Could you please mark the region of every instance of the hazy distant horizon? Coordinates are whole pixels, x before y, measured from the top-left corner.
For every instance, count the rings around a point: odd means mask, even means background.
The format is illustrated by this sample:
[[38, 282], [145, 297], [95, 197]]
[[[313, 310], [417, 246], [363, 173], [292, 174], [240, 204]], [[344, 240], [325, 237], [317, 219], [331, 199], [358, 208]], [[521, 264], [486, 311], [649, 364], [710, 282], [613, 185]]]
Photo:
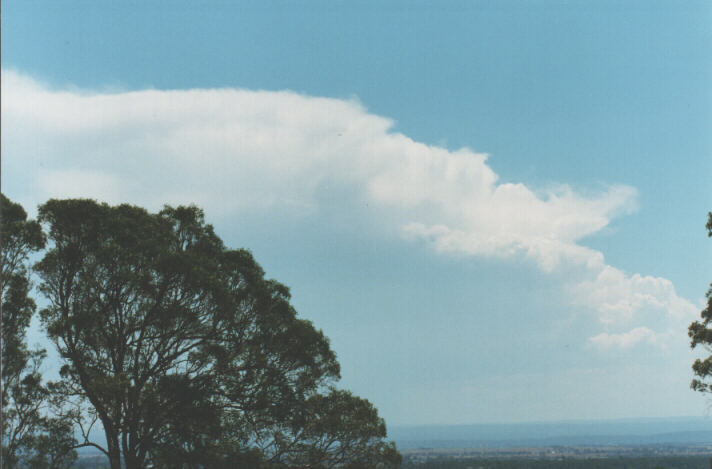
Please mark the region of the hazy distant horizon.
[[426, 447], [439, 448], [463, 448], [485, 446], [542, 446], [559, 445], [564, 446], [597, 445], [706, 444], [712, 444], [712, 417], [681, 417], [620, 419], [583, 421], [578, 420], [550, 422], [502, 423], [459, 425], [435, 425], [389, 426], [389, 438], [395, 441], [401, 449], [410, 449]]
[[596, 419], [563, 419], [519, 421], [489, 421], [453, 424], [443, 423], [403, 424], [389, 425], [389, 428], [394, 427], [402, 428], [425, 427], [450, 427], [454, 428], [475, 426], [520, 425], [576, 424], [601, 423], [601, 422], [612, 423], [618, 422], [622, 423], [679, 421], [682, 422], [708, 422], [712, 427], [712, 414], [706, 415], [683, 415], [640, 417], [604, 418]]

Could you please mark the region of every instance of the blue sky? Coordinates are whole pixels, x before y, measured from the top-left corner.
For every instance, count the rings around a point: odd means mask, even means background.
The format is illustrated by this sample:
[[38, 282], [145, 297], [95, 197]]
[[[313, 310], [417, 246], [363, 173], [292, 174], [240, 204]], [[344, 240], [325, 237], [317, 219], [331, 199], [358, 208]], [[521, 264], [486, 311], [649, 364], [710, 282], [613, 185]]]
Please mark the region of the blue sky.
[[163, 203], [198, 202], [229, 245], [250, 247], [269, 275], [290, 286], [298, 310], [326, 332], [343, 365], [342, 385], [373, 401], [390, 424], [467, 423], [668, 416], [706, 414], [708, 401], [688, 389], [693, 354], [687, 348], [686, 326], [697, 315], [712, 274], [704, 221], [712, 205], [709, 183], [712, 170], [712, 9], [707, 2], [388, 2], [87, 2], [5, 1], [2, 5], [2, 191], [31, 210], [49, 197], [89, 196], [115, 203], [126, 201], [156, 209]]

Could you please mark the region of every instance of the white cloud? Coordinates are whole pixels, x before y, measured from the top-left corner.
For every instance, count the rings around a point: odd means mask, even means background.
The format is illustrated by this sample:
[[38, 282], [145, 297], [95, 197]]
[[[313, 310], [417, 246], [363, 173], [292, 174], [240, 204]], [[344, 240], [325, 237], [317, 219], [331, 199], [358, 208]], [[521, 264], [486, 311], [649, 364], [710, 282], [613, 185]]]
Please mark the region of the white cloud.
[[658, 312], [669, 317], [670, 321], [681, 322], [689, 322], [697, 315], [698, 309], [690, 302], [678, 296], [672, 283], [667, 279], [637, 274], [630, 276], [613, 267], [605, 265], [598, 272], [594, 278], [582, 282], [575, 287], [575, 297], [582, 304], [590, 304], [597, 305], [601, 320], [605, 323], [626, 323], [641, 313], [648, 312]]
[[242, 210], [285, 210], [303, 217], [319, 213], [324, 198], [336, 193], [355, 199], [343, 203], [369, 204], [379, 215], [369, 223], [378, 224], [381, 229], [432, 245], [436, 250], [481, 256], [530, 258], [546, 272], [575, 267], [583, 281], [573, 288], [577, 304], [595, 310], [603, 323], [625, 322], [654, 310], [670, 317], [687, 317], [694, 306], [677, 295], [670, 281], [635, 274], [631, 276], [605, 264], [602, 254], [579, 244], [581, 239], [606, 227], [614, 217], [636, 209], [636, 189], [613, 185], [586, 197], [564, 184], [541, 195], [523, 184], [498, 183], [498, 177], [487, 163], [487, 155], [466, 149], [454, 151], [417, 142], [393, 130], [393, 121], [370, 113], [357, 101], [312, 97], [286, 91], [276, 92], [233, 89], [142, 91], [107, 93], [54, 90], [14, 71], [2, 71], [2, 147], [5, 167], [14, 177], [11, 185], [27, 192], [18, 197], [39, 203], [50, 197], [88, 196], [112, 202], [127, 201], [155, 209], [165, 203], [197, 203], [213, 216], [230, 216]]
[[615, 334], [603, 333], [590, 338], [589, 343], [597, 348], [606, 349], [621, 348], [626, 349], [641, 343], [645, 343], [656, 346], [664, 346], [665, 342], [660, 334], [646, 327], [637, 327], [627, 332]]

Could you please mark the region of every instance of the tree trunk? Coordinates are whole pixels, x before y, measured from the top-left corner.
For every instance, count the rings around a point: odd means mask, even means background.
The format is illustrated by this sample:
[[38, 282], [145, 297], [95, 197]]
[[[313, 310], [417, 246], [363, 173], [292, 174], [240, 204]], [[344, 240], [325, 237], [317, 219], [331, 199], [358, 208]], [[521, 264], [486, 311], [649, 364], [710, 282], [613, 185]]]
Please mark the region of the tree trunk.
[[124, 457], [124, 462], [126, 469], [140, 469], [144, 467], [143, 459], [138, 455], [136, 453], [135, 449], [130, 447], [128, 443], [128, 437], [126, 433], [122, 433], [122, 445]]
[[110, 469], [122, 469], [121, 462], [121, 453], [119, 443], [118, 435], [110, 426], [109, 428], [105, 427], [105, 433], [107, 441], [107, 447], [109, 455]]
[[122, 469], [121, 464], [120, 452], [117, 446], [110, 445], [109, 450], [110, 469]]

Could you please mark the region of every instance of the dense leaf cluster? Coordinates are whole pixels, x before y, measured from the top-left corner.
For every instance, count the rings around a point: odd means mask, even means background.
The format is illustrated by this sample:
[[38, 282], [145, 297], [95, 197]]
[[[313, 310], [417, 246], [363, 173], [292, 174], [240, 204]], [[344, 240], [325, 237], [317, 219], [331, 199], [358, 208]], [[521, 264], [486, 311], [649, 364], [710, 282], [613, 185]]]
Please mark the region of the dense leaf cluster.
[[46, 411], [50, 401], [50, 389], [42, 383], [40, 367], [46, 351], [29, 349], [26, 342], [26, 332], [37, 306], [30, 296], [31, 285], [28, 268], [29, 256], [44, 247], [46, 240], [39, 223], [27, 220], [27, 214], [23, 208], [0, 194], [0, 212], [2, 219], [0, 226], [0, 287], [2, 294], [2, 378], [0, 382], [2, 405], [2, 458], [4, 467], [60, 468], [70, 466], [76, 455], [72, 450], [74, 442], [69, 424], [66, 420], [51, 418]]
[[[89, 200], [51, 200], [39, 207], [39, 221], [46, 227], [49, 247], [35, 269], [40, 279], [39, 289], [48, 303], [39, 313], [43, 324], [65, 363], [60, 372], [61, 380], [49, 388], [60, 421], [71, 422], [82, 436], [75, 446], [93, 446], [106, 454], [112, 468], [175, 467], [185, 468], [256, 467], [397, 467], [401, 459], [392, 443], [385, 443], [385, 424], [369, 402], [333, 387], [341, 370], [327, 338], [308, 321], [300, 318], [290, 303], [289, 288], [267, 277], [248, 251], [227, 249], [197, 207], [167, 207], [155, 214], [131, 205], [110, 206]], [[106, 444], [98, 444], [92, 437], [96, 428], [104, 429]]]
[[[703, 359], [696, 359], [692, 367], [696, 378], [691, 381], [691, 388], [696, 391], [708, 393], [712, 392], [712, 384], [708, 381], [712, 376], [712, 283], [706, 294], [707, 302], [705, 307], [701, 312], [701, 319], [692, 323], [689, 327], [688, 334], [691, 340], [691, 345], [693, 349], [699, 345], [705, 348], [711, 354]], [[708, 236], [712, 238], [712, 212], [709, 212], [706, 227], [708, 232]]]

